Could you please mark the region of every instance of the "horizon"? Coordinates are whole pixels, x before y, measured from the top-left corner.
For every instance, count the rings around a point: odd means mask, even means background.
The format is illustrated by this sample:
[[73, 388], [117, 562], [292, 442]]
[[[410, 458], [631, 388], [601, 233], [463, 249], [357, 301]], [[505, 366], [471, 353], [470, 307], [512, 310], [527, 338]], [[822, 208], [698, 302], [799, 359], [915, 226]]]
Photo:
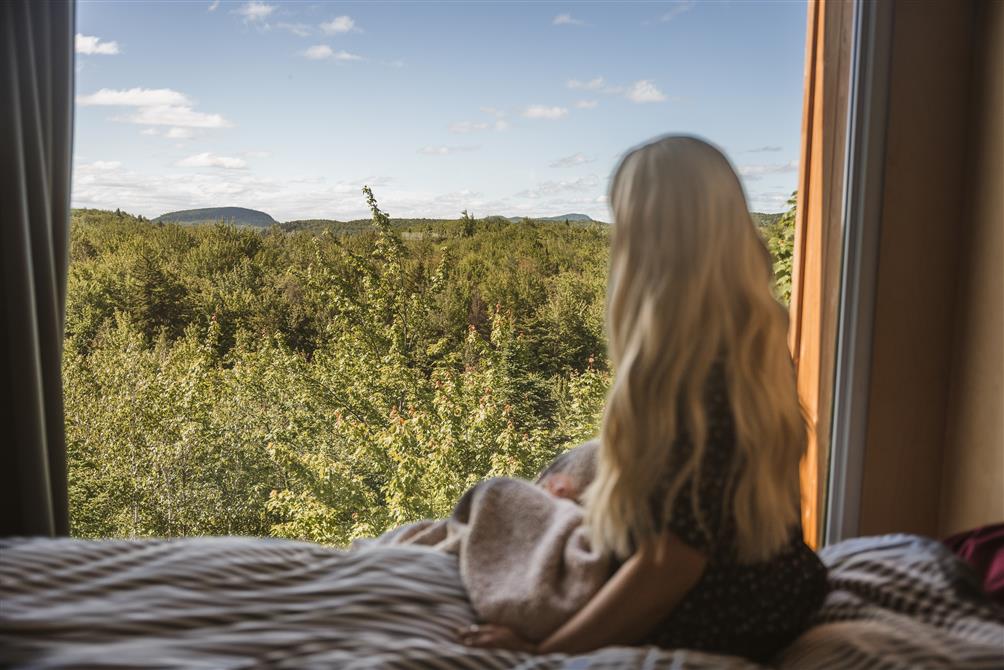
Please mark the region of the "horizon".
[[[339, 223], [356, 223], [370, 220], [373, 216], [369, 215], [350, 219], [315, 218], [291, 219], [278, 219], [269, 212], [235, 205], [223, 205], [203, 208], [195, 208], [165, 212], [155, 217], [143, 217], [152, 222], [171, 214], [183, 214], [197, 211], [215, 209], [239, 209], [268, 215], [277, 224], [308, 222], [313, 221]], [[571, 221], [580, 219], [569, 218], [587, 216], [589, 222], [610, 225], [611, 221], [593, 218], [581, 212], [566, 212], [561, 214], [509, 216], [503, 213], [489, 213], [472, 217], [478, 220], [483, 220], [492, 218], [515, 219], [528, 219], [532, 221], [550, 221], [559, 222], [563, 219]], [[390, 217], [390, 221], [428, 221], [432, 222], [449, 221], [460, 221], [462, 214], [452, 217], [432, 217], [424, 216]], [[213, 222], [221, 222], [225, 224], [244, 225], [251, 227], [261, 227], [256, 224], [240, 224], [234, 219], [211, 219], [187, 222], [179, 221], [167, 221], [163, 223], [175, 223], [183, 225], [202, 224]], [[115, 212], [115, 210], [104, 208], [78, 207], [73, 206], [71, 210]], [[781, 216], [785, 211], [771, 212], [759, 212], [751, 209], [749, 213], [767, 216]], [[117, 207], [125, 216], [141, 216]]]
[[796, 183], [802, 97], [805, 8], [804, 2], [526, 3], [506, 4], [207, 2], [82, 2], [78, 4], [75, 142], [72, 207], [120, 209], [152, 219], [167, 212], [225, 206], [262, 210], [278, 220], [367, 218], [361, 185], [372, 186], [383, 208], [394, 218], [455, 219], [464, 209], [476, 216], [548, 217], [580, 212], [598, 221], [611, 221], [606, 199], [608, 177], [625, 151], [659, 134], [686, 133], [705, 137], [723, 149], [741, 176], [751, 212], [782, 212]]

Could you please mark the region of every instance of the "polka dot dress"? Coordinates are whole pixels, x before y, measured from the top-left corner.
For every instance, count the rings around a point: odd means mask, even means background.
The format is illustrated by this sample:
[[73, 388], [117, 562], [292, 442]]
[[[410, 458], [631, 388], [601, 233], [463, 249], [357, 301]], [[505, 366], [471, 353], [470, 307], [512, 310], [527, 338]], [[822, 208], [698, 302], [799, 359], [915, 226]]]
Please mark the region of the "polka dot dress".
[[[802, 632], [809, 618], [821, 605], [826, 593], [826, 569], [814, 552], [803, 542], [800, 524], [792, 528], [789, 542], [778, 554], [761, 563], [743, 564], [736, 561], [736, 537], [731, 505], [733, 491], [727, 482], [735, 447], [734, 427], [727, 397], [724, 374], [720, 367], [714, 370], [708, 385], [708, 436], [698, 487], [698, 505], [704, 525], [699, 524], [691, 498], [691, 482], [684, 486], [674, 502], [668, 526], [682, 541], [702, 552], [709, 560], [702, 577], [645, 642], [666, 648], [686, 648], [741, 656], [760, 661], [766, 660]], [[653, 509], [661, 511], [670, 479], [669, 474], [652, 499]], [[681, 459], [686, 458], [688, 449], [686, 438], [681, 438], [674, 449]]]

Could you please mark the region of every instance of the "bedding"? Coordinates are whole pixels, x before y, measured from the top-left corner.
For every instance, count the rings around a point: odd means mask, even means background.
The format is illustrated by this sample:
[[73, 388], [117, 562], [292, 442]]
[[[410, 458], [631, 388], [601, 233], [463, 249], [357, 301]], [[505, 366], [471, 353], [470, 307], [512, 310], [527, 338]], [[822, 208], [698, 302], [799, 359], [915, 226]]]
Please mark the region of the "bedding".
[[1004, 610], [983, 593], [976, 574], [938, 541], [907, 534], [848, 540], [822, 549], [819, 554], [829, 569], [829, 595], [808, 630], [774, 660], [778, 667], [848, 668], [950, 668], [987, 670], [1004, 668]]
[[506, 478], [492, 478], [478, 484], [465, 493], [448, 519], [436, 521], [422, 521], [394, 530], [374, 540], [357, 542], [353, 547], [363, 551], [377, 546], [398, 545], [426, 546], [457, 555], [460, 576], [474, 611], [480, 620], [507, 626], [528, 640], [542, 640], [583, 607], [609, 578], [613, 566], [607, 557], [591, 549], [581, 507], [573, 502], [553, 496], [528, 481]]
[[943, 540], [943, 544], [973, 568], [982, 583], [984, 591], [998, 604], [1004, 605], [1004, 522], [983, 527], [967, 532], [960, 533]]
[[[190, 667], [194, 668], [301, 667], [362, 668], [628, 668], [677, 669], [761, 667], [738, 658], [655, 648], [609, 648], [578, 656], [534, 656], [516, 652], [470, 649], [456, 643], [454, 630], [475, 621], [454, 556], [422, 548], [390, 546], [351, 553], [299, 542], [242, 538], [195, 538], [182, 540], [104, 541], [29, 539], [0, 541], [0, 666], [42, 668]], [[847, 541], [822, 550], [821, 555], [830, 568], [831, 592], [811, 628], [770, 663], [777, 668], [956, 668], [979, 670], [1004, 667], [1004, 613], [983, 595], [968, 568], [939, 543], [910, 536], [890, 536]]]

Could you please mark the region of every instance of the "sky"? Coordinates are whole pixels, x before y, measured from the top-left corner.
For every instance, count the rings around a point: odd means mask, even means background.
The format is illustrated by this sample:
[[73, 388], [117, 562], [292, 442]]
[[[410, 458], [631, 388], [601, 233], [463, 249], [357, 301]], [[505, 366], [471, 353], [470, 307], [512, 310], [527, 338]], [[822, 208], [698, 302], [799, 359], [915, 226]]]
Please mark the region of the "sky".
[[726, 151], [743, 180], [752, 211], [781, 212], [796, 183], [801, 119], [806, 6], [799, 1], [681, 0], [662, 2], [299, 2], [226, 0], [102, 2], [79, 0], [77, 16], [73, 206], [119, 209], [151, 218], [172, 210], [235, 205], [263, 210], [280, 221], [308, 218], [352, 219], [367, 215], [361, 186], [371, 185], [383, 209], [396, 217], [456, 218], [463, 209], [479, 216], [547, 216], [580, 212], [608, 222], [607, 185], [620, 157], [630, 148], [667, 132], [703, 136]]

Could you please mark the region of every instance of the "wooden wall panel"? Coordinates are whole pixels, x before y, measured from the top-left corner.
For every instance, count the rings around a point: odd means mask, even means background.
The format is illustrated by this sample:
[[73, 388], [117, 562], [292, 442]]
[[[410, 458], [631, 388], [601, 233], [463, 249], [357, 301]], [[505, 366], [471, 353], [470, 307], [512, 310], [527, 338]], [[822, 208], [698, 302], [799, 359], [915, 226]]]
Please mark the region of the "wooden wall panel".
[[962, 239], [960, 257], [948, 422], [943, 467], [939, 535], [944, 536], [989, 523], [1004, 522], [1004, 2], [987, 2], [978, 4], [976, 20], [976, 54], [969, 131], [963, 215], [968, 225]]
[[963, 218], [973, 21], [973, 3], [942, 0], [923, 2], [895, 0], [884, 183], [875, 309], [868, 422], [864, 456], [859, 529], [861, 535], [895, 532], [937, 535], [954, 325], [960, 235], [967, 225]]

